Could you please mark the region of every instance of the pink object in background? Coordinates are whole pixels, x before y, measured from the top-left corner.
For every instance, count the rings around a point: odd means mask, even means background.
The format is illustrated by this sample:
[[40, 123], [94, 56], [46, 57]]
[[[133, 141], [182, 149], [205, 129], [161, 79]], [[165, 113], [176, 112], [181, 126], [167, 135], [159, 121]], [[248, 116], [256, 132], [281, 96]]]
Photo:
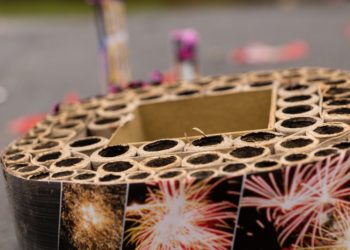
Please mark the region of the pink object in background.
[[293, 41], [281, 46], [273, 46], [265, 44], [260, 43], [256, 43], [245, 46], [234, 50], [231, 54], [231, 58], [233, 62], [241, 64], [257, 65], [258, 64], [270, 64], [287, 62], [299, 60], [303, 58], [308, 54], [309, 50], [309, 46], [306, 42], [300, 41]]

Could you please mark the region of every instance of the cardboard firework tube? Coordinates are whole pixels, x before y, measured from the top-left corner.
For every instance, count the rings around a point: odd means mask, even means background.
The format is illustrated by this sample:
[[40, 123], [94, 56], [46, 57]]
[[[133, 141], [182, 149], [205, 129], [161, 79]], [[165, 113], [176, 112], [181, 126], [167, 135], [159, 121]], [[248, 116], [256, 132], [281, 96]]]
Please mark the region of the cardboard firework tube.
[[330, 123], [325, 123], [312, 129], [307, 130], [307, 135], [316, 138], [320, 140], [323, 140], [340, 136], [349, 131], [349, 127], [350, 126], [345, 123], [339, 122], [328, 122]]
[[323, 87], [333, 86], [334, 87], [343, 87], [350, 84], [350, 80], [346, 78], [333, 78], [326, 80], [321, 83], [321, 87], [323, 84]]
[[159, 140], [153, 141], [145, 144], [138, 148], [137, 153], [140, 156], [151, 156], [163, 154], [166, 154], [183, 151], [185, 144], [182, 140], [176, 139], [161, 139]]
[[101, 101], [101, 106], [104, 107], [108, 106], [112, 104], [118, 104], [132, 102], [135, 97], [135, 93], [131, 91], [127, 90], [124, 90], [124, 91], [117, 93], [110, 93], [105, 96]]
[[49, 151], [38, 154], [33, 158], [31, 162], [34, 164], [38, 165], [42, 165], [49, 168], [52, 163], [61, 159], [68, 157], [70, 157], [71, 154], [70, 151], [66, 150], [56, 150], [52, 151]]
[[93, 183], [97, 182], [98, 178], [98, 174], [94, 171], [88, 170], [84, 170], [86, 171], [80, 171], [75, 175], [71, 178], [71, 181], [75, 183]]
[[334, 98], [336, 99], [329, 100], [325, 102], [322, 104], [323, 108], [327, 109], [342, 108], [346, 107], [350, 107], [350, 98]]
[[151, 91], [151, 92], [143, 94], [140, 94], [138, 97], [140, 104], [147, 104], [159, 102], [163, 101], [163, 102], [168, 100], [168, 95], [163, 92], [159, 91]]
[[270, 154], [270, 149], [266, 147], [260, 146], [239, 146], [241, 147], [236, 147], [228, 153], [225, 156], [226, 159], [233, 161], [242, 163], [253, 162]]
[[97, 111], [97, 113], [100, 117], [104, 117], [108, 118], [112, 117], [112, 118], [120, 116], [126, 114], [131, 113], [135, 108], [135, 104], [131, 103], [123, 103], [119, 104], [113, 104], [102, 108]]
[[50, 169], [50, 170], [54, 172], [58, 172], [68, 170], [87, 170], [91, 169], [91, 166], [90, 161], [88, 157], [82, 154], [79, 154], [79, 156], [72, 156], [61, 159], [51, 164]]
[[13, 146], [12, 146], [6, 150], [1, 154], [1, 158], [4, 158], [5, 159], [13, 155], [20, 153], [24, 153], [22, 149], [17, 148]]
[[268, 89], [273, 87], [276, 83], [275, 81], [271, 80], [258, 80], [260, 81], [255, 81], [251, 82], [248, 84], [247, 85], [247, 89]]
[[350, 149], [350, 142], [344, 141], [340, 142], [338, 142], [332, 145], [332, 148], [335, 148], [339, 150], [346, 151], [349, 149]]
[[29, 150], [30, 153], [35, 156], [36, 155], [45, 152], [49, 151], [58, 150], [62, 149], [64, 144], [60, 141], [59, 141], [47, 140], [49, 141], [42, 142], [35, 145]]
[[185, 170], [181, 169], [166, 169], [168, 170], [164, 170], [155, 175], [154, 179], [155, 178], [157, 180], [168, 180], [166, 181], [173, 180], [178, 180], [183, 178], [186, 177], [187, 172]]
[[191, 87], [185, 87], [181, 89], [176, 91], [170, 98], [173, 99], [178, 100], [191, 98], [202, 95], [203, 93], [199, 88]]
[[237, 84], [221, 83], [216, 85], [215, 85], [208, 90], [206, 94], [209, 95], [219, 95], [232, 93], [236, 93], [240, 91], [242, 91], [242, 86], [241, 86]]
[[330, 96], [334, 98], [338, 98], [346, 96], [350, 94], [350, 86], [342, 87], [329, 87], [324, 90], [323, 93], [324, 96]]
[[318, 104], [319, 100], [319, 96], [315, 94], [306, 95], [302, 94], [303, 95], [295, 95], [283, 98], [279, 98], [277, 102], [277, 106], [282, 108], [285, 107], [293, 106], [298, 105], [305, 105]]
[[318, 87], [314, 85], [310, 85], [297, 83], [298, 84], [293, 84], [283, 85], [283, 86], [279, 88], [278, 93], [279, 96], [283, 98], [289, 97], [297, 95], [310, 95], [315, 93], [318, 91]]
[[247, 75], [247, 79], [250, 81], [272, 81], [279, 78], [279, 74], [275, 71], [273, 70], [269, 70], [267, 71], [260, 71], [249, 73]]
[[245, 163], [228, 162], [228, 163], [224, 165], [219, 168], [220, 175], [223, 175], [228, 176], [226, 175], [232, 176], [230, 175], [235, 176], [242, 175], [250, 170], [250, 167]]
[[68, 122], [74, 122], [78, 121], [86, 123], [90, 122], [94, 117], [94, 112], [88, 111], [80, 110], [78, 111], [70, 114], [64, 115], [63, 114], [60, 121], [62, 125]]
[[282, 120], [280, 120], [275, 124], [275, 128], [278, 132], [286, 134], [293, 134], [298, 132], [302, 130], [311, 129], [318, 126], [322, 124], [322, 120], [317, 117], [313, 117], [301, 116], [299, 117], [294, 117]]
[[48, 171], [43, 171], [41, 172], [35, 173], [27, 177], [28, 180], [39, 181], [48, 181], [50, 177], [50, 172]]
[[253, 171], [258, 172], [267, 172], [272, 171], [281, 167], [281, 163], [277, 160], [271, 159], [263, 159], [258, 161], [253, 164]]
[[50, 133], [43, 135], [40, 137], [41, 141], [61, 141], [65, 143], [77, 138], [77, 134], [74, 130], [70, 130], [67, 129], [63, 130], [52, 130]]
[[137, 150], [137, 148], [131, 145], [116, 145], [114, 146], [110, 146], [104, 147], [92, 153], [90, 157], [93, 169], [95, 169], [102, 164], [119, 160], [130, 157], [132, 157], [136, 156]]
[[81, 153], [86, 155], [89, 156], [95, 151], [103, 147], [105, 147], [108, 143], [108, 139], [107, 139], [103, 137], [94, 136], [90, 136], [85, 138], [79, 139], [73, 141], [67, 145], [67, 149], [73, 152], [73, 154], [76, 153]]
[[183, 167], [194, 168], [199, 168], [210, 167], [215, 165], [219, 165], [223, 163], [224, 159], [223, 155], [219, 152], [211, 151], [208, 151], [204, 152], [200, 152], [188, 155], [189, 156], [184, 157], [182, 161], [182, 165]]
[[120, 160], [106, 163], [100, 166], [97, 170], [97, 171], [100, 175], [111, 174], [122, 174], [137, 171], [139, 167], [139, 163], [133, 160], [129, 159], [122, 159], [124, 160]]
[[140, 171], [128, 173], [125, 178], [126, 181], [130, 183], [144, 182], [150, 180], [155, 176], [155, 172], [153, 171], [152, 171], [138, 170]]
[[175, 155], [158, 155], [160, 156], [155, 156], [147, 158], [140, 162], [140, 169], [148, 171], [158, 171], [166, 169], [181, 167], [181, 159], [179, 156]]
[[276, 111], [275, 115], [277, 118], [281, 120], [301, 116], [319, 116], [320, 112], [320, 108], [318, 105], [312, 104], [308, 104], [304, 105], [298, 105], [286, 107], [280, 109]]
[[275, 132], [269, 131], [254, 131], [256, 132], [251, 132], [238, 137], [237, 138], [233, 140], [233, 144], [238, 147], [241, 146], [271, 146], [273, 145], [280, 140], [283, 136], [283, 134]]
[[290, 153], [282, 156], [281, 159], [281, 163], [284, 165], [294, 165], [310, 161], [311, 157], [310, 158], [310, 154], [299, 152], [300, 153], [294, 152], [296, 153]]
[[118, 184], [124, 181], [125, 175], [121, 173], [107, 173], [103, 175], [102, 175], [98, 173], [98, 177], [96, 183], [105, 184]]
[[25, 178], [26, 178], [31, 175], [47, 171], [47, 168], [43, 166], [37, 165], [29, 165], [18, 169], [15, 171], [15, 175], [18, 176]]
[[53, 131], [58, 130], [74, 130], [76, 133], [76, 139], [85, 137], [86, 135], [86, 126], [83, 122], [79, 121], [68, 121], [70, 122], [65, 122], [57, 125], [53, 127]]
[[323, 159], [332, 155], [334, 155], [340, 152], [339, 150], [335, 148], [325, 147], [323, 148], [319, 148], [311, 152], [312, 158], [314, 160], [318, 160]]
[[19, 148], [17, 149], [27, 150], [31, 149], [33, 146], [34, 145], [38, 144], [39, 142], [39, 140], [37, 139], [21, 139], [19, 140], [14, 143], [14, 147]]
[[13, 174], [18, 170], [24, 167], [26, 167], [30, 165], [33, 165], [29, 162], [24, 162], [22, 163], [17, 163], [12, 165], [8, 165], [7, 164], [6, 169]]
[[6, 165], [8, 166], [21, 163], [26, 163], [30, 162], [31, 158], [31, 155], [28, 153], [22, 152], [24, 153], [19, 153], [11, 155], [7, 157], [3, 160], [5, 164]]
[[189, 171], [187, 175], [188, 179], [201, 180], [207, 179], [215, 177], [219, 175], [219, 171], [215, 169], [201, 169], [197, 170]]
[[50, 180], [53, 181], [68, 181], [75, 176], [75, 175], [79, 173], [75, 170], [62, 170], [60, 171], [51, 172], [50, 175]]
[[292, 136], [284, 139], [279, 142], [275, 145], [275, 149], [276, 153], [300, 152], [305, 152], [310, 150], [314, 148], [319, 144], [319, 140], [315, 138], [313, 138], [309, 136]]
[[326, 110], [323, 111], [323, 116], [324, 120], [328, 122], [337, 121], [348, 123], [350, 122], [350, 107], [343, 107], [341, 108], [337, 108]]
[[194, 152], [215, 150], [228, 148], [232, 145], [232, 141], [230, 137], [223, 135], [212, 135], [210, 136], [205, 136], [195, 140], [189, 143], [185, 146], [185, 151]]
[[94, 120], [88, 125], [89, 133], [90, 135], [95, 136], [101, 136], [106, 138], [110, 138], [116, 130], [118, 127], [122, 126], [123, 122], [123, 121], [122, 117], [101, 117], [103, 118], [98, 118]]

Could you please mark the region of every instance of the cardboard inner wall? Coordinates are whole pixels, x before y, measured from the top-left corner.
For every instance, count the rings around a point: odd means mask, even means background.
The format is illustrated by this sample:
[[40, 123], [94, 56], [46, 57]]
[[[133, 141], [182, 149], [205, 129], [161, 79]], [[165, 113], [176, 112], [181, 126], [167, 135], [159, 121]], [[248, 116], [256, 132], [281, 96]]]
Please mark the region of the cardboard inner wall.
[[134, 111], [135, 119], [117, 130], [110, 140], [110, 145], [125, 143], [134, 143], [154, 140], [164, 138], [179, 138], [184, 137], [185, 132], [187, 136], [198, 136], [198, 132], [192, 130], [193, 126], [199, 128], [206, 134], [227, 133], [271, 128], [270, 111], [272, 107], [272, 90], [268, 89], [266, 90], [252, 91], [214, 96], [204, 96], [181, 100], [141, 105]]

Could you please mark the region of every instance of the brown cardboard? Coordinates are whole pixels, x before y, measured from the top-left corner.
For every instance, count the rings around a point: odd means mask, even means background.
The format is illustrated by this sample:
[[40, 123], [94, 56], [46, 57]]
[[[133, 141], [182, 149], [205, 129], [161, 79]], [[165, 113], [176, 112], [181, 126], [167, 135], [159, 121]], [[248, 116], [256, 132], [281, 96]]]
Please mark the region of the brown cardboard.
[[118, 129], [112, 137], [110, 141], [110, 145], [125, 143], [133, 143], [146, 141], [150, 141], [163, 138], [180, 138], [185, 136], [198, 136], [198, 132], [191, 130], [196, 127], [202, 130], [205, 134], [230, 133], [261, 129], [273, 129], [274, 118], [270, 116], [274, 109], [273, 91], [268, 89], [214, 96], [203, 96], [186, 99], [163, 102], [141, 105], [135, 110], [134, 114], [135, 118], [129, 123]]

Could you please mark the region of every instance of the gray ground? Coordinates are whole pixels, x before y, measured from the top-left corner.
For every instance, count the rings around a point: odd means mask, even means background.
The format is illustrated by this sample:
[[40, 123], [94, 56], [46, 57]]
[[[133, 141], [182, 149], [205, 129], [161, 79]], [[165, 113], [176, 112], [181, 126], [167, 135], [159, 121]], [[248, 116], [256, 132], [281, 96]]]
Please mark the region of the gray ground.
[[[157, 12], [131, 15], [129, 19], [132, 64], [135, 78], [147, 77], [150, 71], [156, 69], [165, 69], [170, 65], [171, 57], [168, 35], [169, 30], [181, 27], [193, 27], [199, 30], [202, 40], [200, 60], [203, 74], [229, 73], [268, 68], [276, 68], [278, 65], [248, 66], [230, 65], [227, 60], [227, 53], [233, 48], [249, 42], [259, 41], [275, 44], [281, 44], [290, 40], [301, 39], [307, 41], [311, 47], [311, 54], [305, 59], [296, 63], [279, 65], [278, 67], [290, 67], [308, 65], [344, 68], [350, 68], [350, 40], [343, 36], [344, 27], [349, 21], [350, 6], [344, 4], [338, 6], [319, 6], [287, 11], [279, 8], [208, 9], [177, 11], [161, 13]], [[96, 48], [95, 27], [92, 17], [36, 18], [0, 18], [0, 84], [9, 90], [9, 100], [0, 106], [0, 127], [1, 135], [0, 146], [4, 147], [14, 137], [7, 132], [7, 123], [20, 116], [49, 110], [53, 103], [62, 98], [66, 92], [75, 91], [84, 96], [96, 94], [102, 89], [99, 82], [98, 63]], [[3, 181], [0, 177], [0, 250], [16, 249], [16, 243]]]

